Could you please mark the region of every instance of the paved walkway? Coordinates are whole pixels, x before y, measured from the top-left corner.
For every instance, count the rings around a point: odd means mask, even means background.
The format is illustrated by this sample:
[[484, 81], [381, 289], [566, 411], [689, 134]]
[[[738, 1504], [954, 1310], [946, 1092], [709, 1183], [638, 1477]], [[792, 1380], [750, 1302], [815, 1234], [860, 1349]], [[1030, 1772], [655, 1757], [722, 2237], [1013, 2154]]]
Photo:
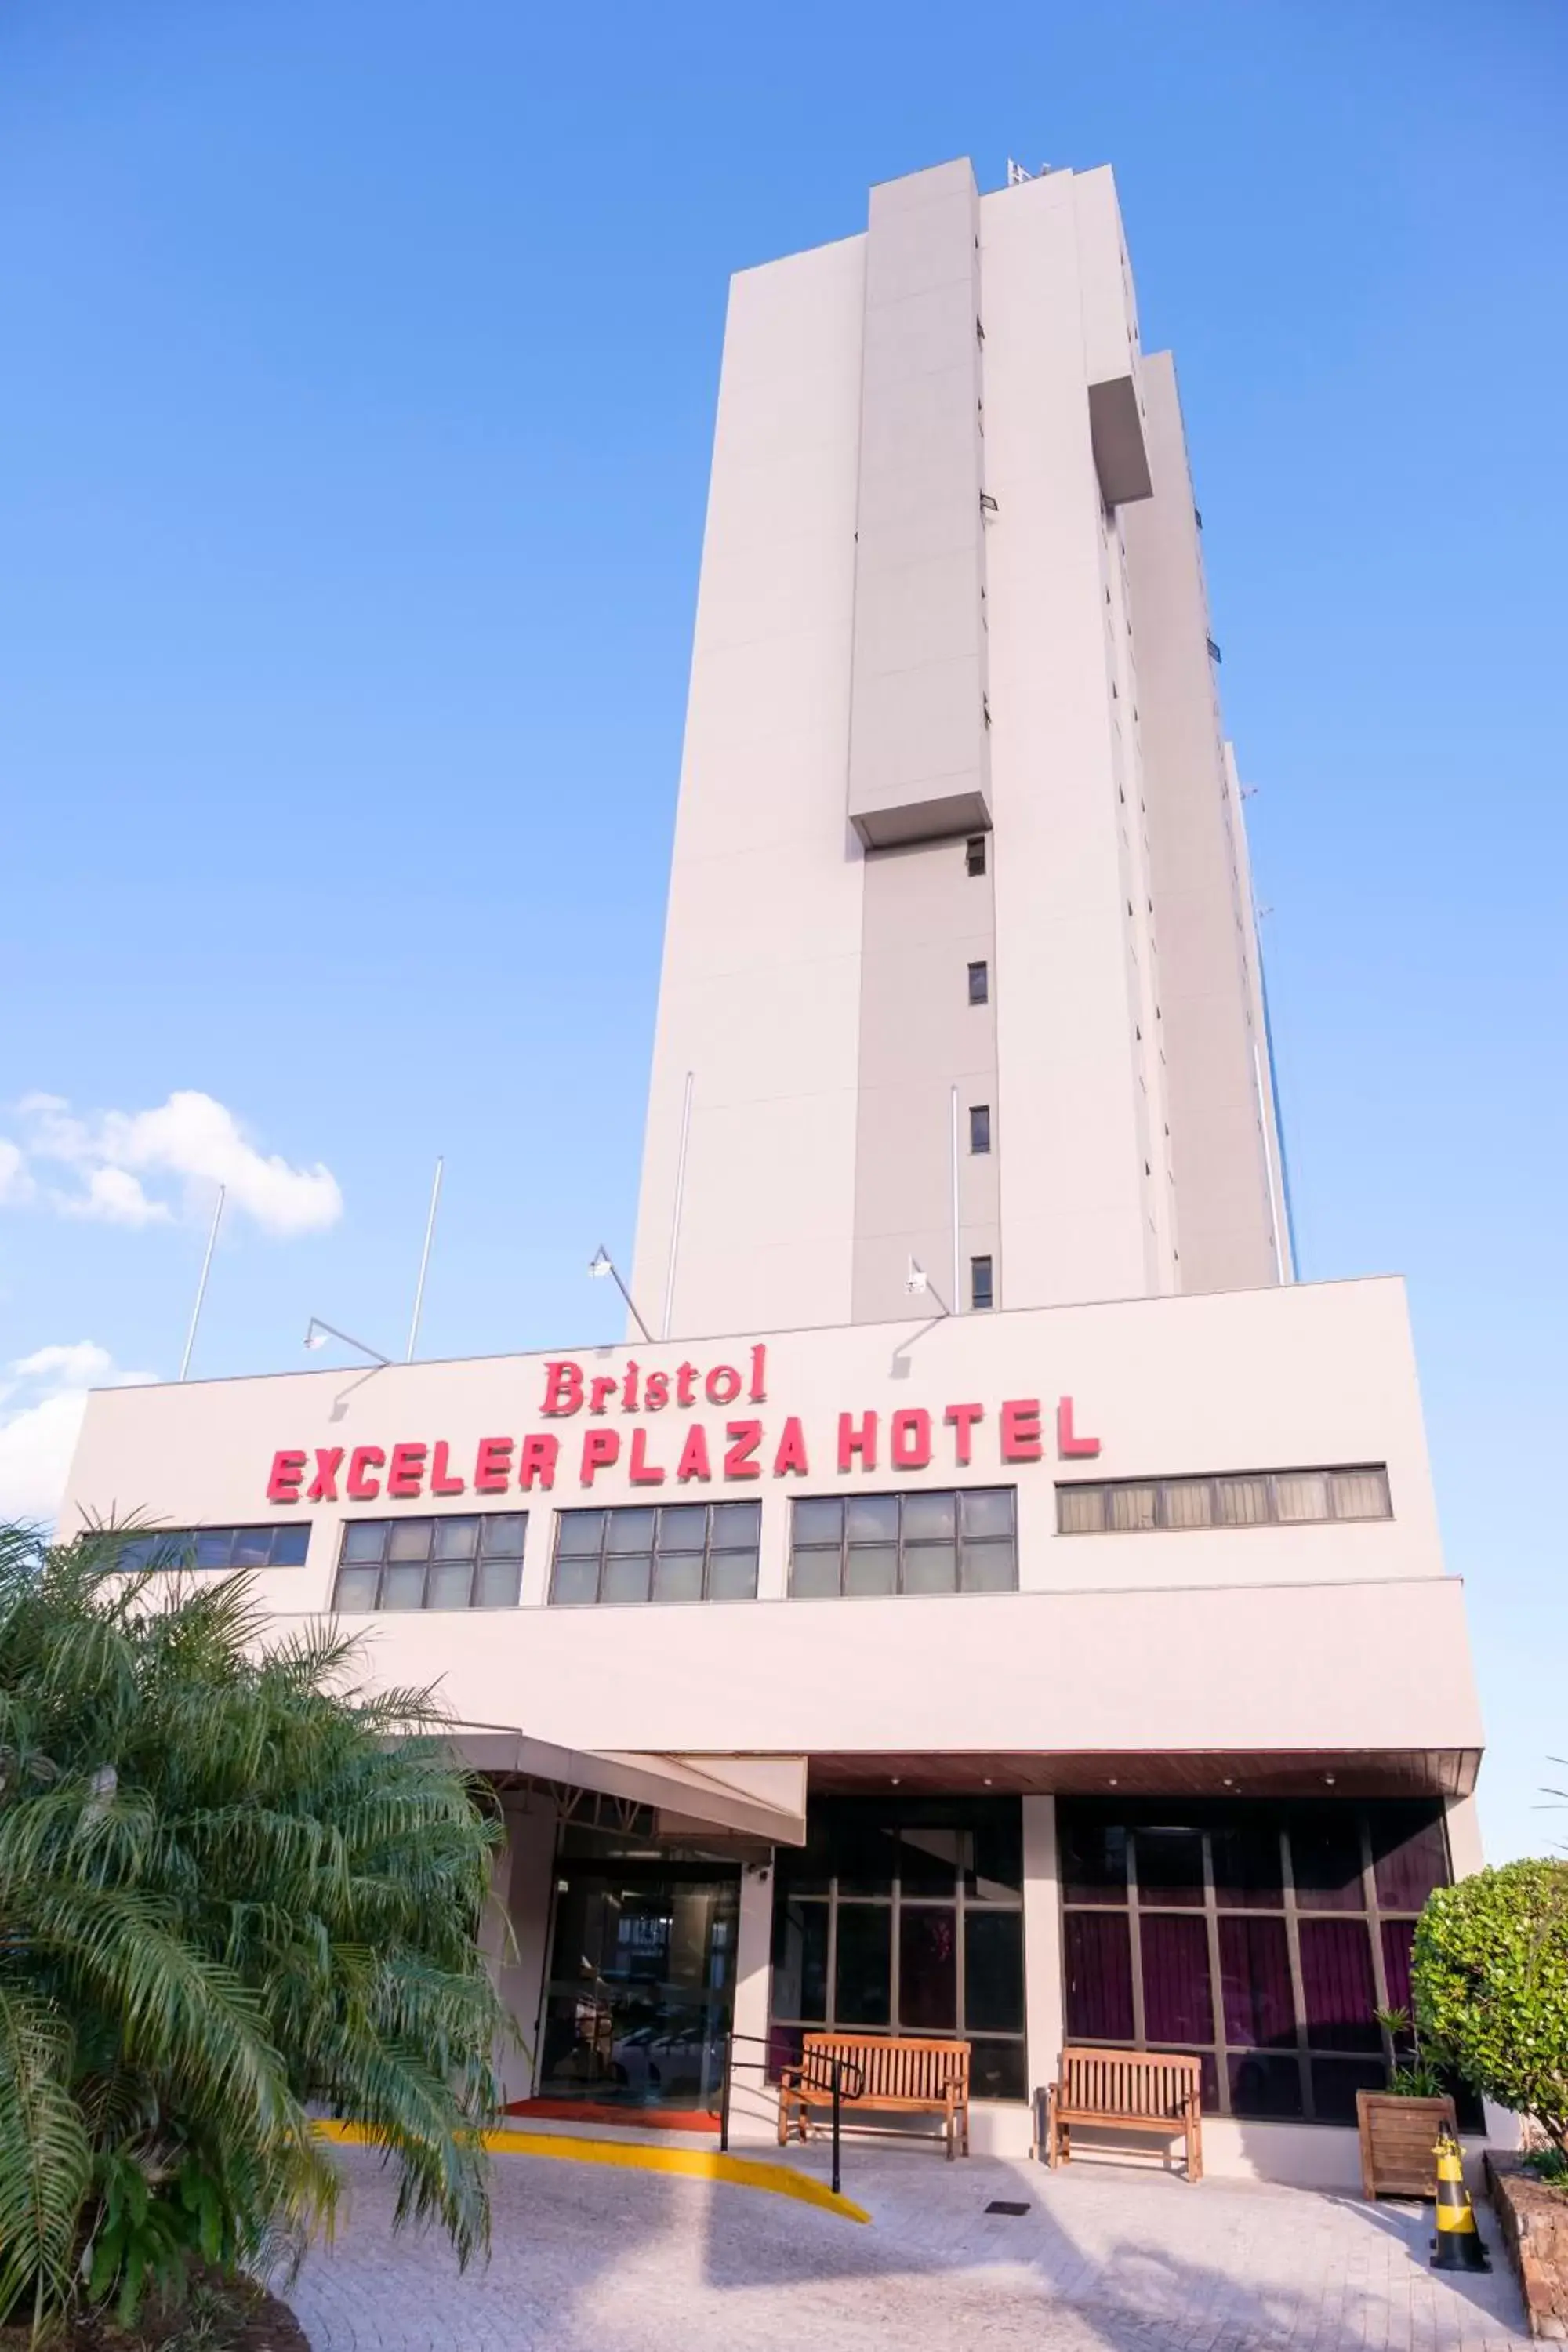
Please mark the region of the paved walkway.
[[[289, 2297], [316, 2352], [1500, 2352], [1527, 2345], [1517, 2294], [1502, 2259], [1489, 2278], [1437, 2276], [1426, 2266], [1431, 2211], [1209, 2179], [1194, 2189], [1174, 2177], [1083, 2163], [1053, 2177], [1040, 2166], [978, 2158], [949, 2168], [933, 2152], [847, 2149], [845, 2188], [875, 2216], [865, 2228], [797, 2202], [739, 2189], [512, 2155], [495, 2158], [492, 2259], [460, 2275], [442, 2240], [391, 2232], [392, 2189], [374, 2156], [340, 2150], [352, 2194], [335, 2247], [312, 2254]], [[1022, 2219], [986, 2215], [991, 2199], [1028, 2201]]]

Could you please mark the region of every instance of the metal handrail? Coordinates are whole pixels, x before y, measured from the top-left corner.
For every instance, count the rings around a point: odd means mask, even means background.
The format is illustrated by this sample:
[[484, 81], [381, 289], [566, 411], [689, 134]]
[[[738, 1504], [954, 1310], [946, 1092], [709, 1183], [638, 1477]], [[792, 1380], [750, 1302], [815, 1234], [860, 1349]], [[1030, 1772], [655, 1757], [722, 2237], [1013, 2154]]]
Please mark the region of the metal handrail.
[[[841, 2108], [844, 2099], [856, 2100], [864, 2095], [865, 2081], [863, 2068], [854, 2060], [818, 2051], [791, 2062], [788, 2068], [815, 2089], [829, 2091], [832, 2103], [832, 2156], [831, 2184], [833, 2195], [841, 2195]], [[734, 2043], [743, 2042], [770, 2050], [773, 2037], [739, 2033], [731, 2030], [726, 2032], [721, 2097], [720, 2122], [721, 2152], [728, 2152], [731, 2084]], [[807, 2070], [811, 2067], [826, 2067], [828, 2079], [812, 2078]]]

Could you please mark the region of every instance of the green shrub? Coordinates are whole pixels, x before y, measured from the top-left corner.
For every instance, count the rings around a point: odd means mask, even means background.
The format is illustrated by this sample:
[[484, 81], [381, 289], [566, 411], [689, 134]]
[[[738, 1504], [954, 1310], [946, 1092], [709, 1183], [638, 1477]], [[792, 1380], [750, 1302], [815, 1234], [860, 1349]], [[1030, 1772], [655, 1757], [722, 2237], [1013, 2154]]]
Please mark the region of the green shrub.
[[368, 1699], [349, 1686], [354, 1653], [328, 1625], [270, 1640], [246, 1577], [193, 1582], [157, 1568], [122, 1577], [110, 1534], [48, 1549], [29, 1531], [0, 1528], [0, 2314], [37, 2317], [77, 2301], [112, 2303], [129, 2318], [147, 2288], [175, 2294], [190, 2263], [253, 2267], [331, 2214], [337, 2177], [308, 2119], [311, 2105], [365, 2123], [401, 2172], [398, 2213], [437, 2219], [465, 2259], [488, 2232], [483, 2155], [470, 2135], [499, 2104], [490, 2055], [510, 2026], [487, 1976], [476, 1937], [500, 1826], [440, 1739], [428, 1695], [401, 1691]]
[[1431, 1895], [1417, 1924], [1411, 1972], [1415, 2021], [1423, 2040], [1483, 2095], [1518, 2114], [1536, 2119], [1558, 2148], [1568, 2152], [1568, 1862], [1531, 1859], [1489, 1869]]

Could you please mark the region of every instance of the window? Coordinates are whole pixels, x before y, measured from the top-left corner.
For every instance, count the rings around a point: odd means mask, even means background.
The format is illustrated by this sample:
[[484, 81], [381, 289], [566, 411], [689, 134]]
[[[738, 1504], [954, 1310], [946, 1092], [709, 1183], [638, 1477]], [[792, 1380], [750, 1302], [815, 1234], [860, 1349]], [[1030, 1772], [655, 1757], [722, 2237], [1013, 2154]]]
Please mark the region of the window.
[[792, 1598], [1017, 1590], [1015, 1489], [995, 1487], [796, 1499], [793, 1507], [790, 1590]]
[[970, 1261], [971, 1281], [971, 1309], [977, 1311], [990, 1310], [994, 1305], [993, 1275], [993, 1261], [989, 1255], [972, 1257]]
[[967, 840], [965, 856], [966, 873], [969, 877], [984, 877], [987, 869], [987, 846], [985, 835], [972, 836]]
[[975, 961], [968, 964], [968, 1001], [971, 1005], [984, 1005], [989, 1002], [988, 977], [988, 964], [984, 961]]
[[989, 1105], [971, 1106], [969, 1115], [970, 1144], [971, 1153], [978, 1155], [989, 1154], [991, 1150], [991, 1116]]
[[1241, 1800], [1169, 1802], [1058, 1799], [1067, 2036], [1073, 2041], [1194, 2053], [1202, 2058], [1205, 2109], [1241, 2116], [1354, 2123], [1356, 2090], [1385, 2088], [1390, 2063], [1405, 2054], [1377, 2023], [1378, 2009], [1409, 2009], [1410, 1957], [1416, 1916], [1430, 1891], [1449, 1880], [1441, 1805], [1435, 1801], [1254, 1803]]
[[305, 1565], [310, 1535], [310, 1522], [293, 1521], [279, 1524], [135, 1531], [119, 1540], [114, 1563], [119, 1570], [132, 1573], [145, 1569], [219, 1570]]
[[510, 1511], [430, 1517], [353, 1520], [344, 1525], [332, 1607], [341, 1613], [422, 1610], [495, 1609], [517, 1605], [528, 1514]]
[[776, 1850], [769, 2058], [770, 2074], [798, 2057], [804, 2032], [825, 2027], [970, 2039], [973, 2095], [1023, 2100], [1027, 2091], [1024, 2029], [1021, 1806], [1016, 1799], [888, 1798], [817, 1800], [809, 1807], [805, 1846]]
[[1057, 1489], [1058, 1533], [1078, 1534], [1391, 1518], [1392, 1513], [1387, 1467], [1373, 1465], [1350, 1467], [1058, 1486]]
[[554, 1604], [572, 1605], [752, 1600], [756, 1594], [762, 1505], [751, 1501], [559, 1511], [551, 1598]]

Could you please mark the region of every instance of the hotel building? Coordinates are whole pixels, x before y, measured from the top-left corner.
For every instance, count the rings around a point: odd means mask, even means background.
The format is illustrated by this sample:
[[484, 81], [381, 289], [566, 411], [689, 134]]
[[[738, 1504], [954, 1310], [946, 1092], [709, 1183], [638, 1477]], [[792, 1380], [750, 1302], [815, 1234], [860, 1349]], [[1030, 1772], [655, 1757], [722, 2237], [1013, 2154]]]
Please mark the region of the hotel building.
[[500, 1790], [510, 1834], [497, 1885], [496, 1967], [528, 2046], [507, 2062], [517, 2103], [687, 2114], [714, 2105], [725, 2035], [735, 2033], [737, 2131], [772, 2132], [771, 2077], [813, 2026], [959, 2035], [972, 2043], [977, 2144], [1021, 2150], [1064, 2040], [1199, 2053], [1209, 2168], [1352, 2186], [1355, 2090], [1383, 2084], [1391, 2053], [1373, 2012], [1406, 1998], [1412, 1922], [1430, 1887], [1480, 1863], [1472, 1797], [1481, 1740], [1459, 1583], [1444, 1572], [1405, 1298], [1399, 1281], [1296, 1281], [1237, 774], [1222, 729], [1196, 510], [1171, 356], [1143, 353], [1111, 173], [1057, 172], [983, 195], [961, 162], [876, 187], [864, 233], [737, 275], [730, 296], [630, 1295], [642, 1311], [624, 1346], [100, 1392], [89, 1402], [63, 1523], [141, 1511], [177, 1534], [201, 1572], [247, 1565], [279, 1625], [331, 1609], [363, 1633], [374, 1679], [440, 1683], [463, 1752]]

